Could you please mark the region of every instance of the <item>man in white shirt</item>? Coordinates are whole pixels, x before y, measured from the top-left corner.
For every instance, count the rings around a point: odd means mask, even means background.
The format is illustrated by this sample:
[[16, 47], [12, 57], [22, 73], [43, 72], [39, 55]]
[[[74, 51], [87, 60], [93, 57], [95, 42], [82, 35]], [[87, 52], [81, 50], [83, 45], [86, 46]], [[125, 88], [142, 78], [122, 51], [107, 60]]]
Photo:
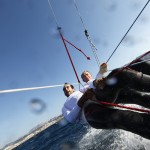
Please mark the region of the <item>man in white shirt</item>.
[[81, 109], [77, 104], [78, 100], [80, 99], [83, 94], [84, 93], [82, 93], [79, 91], [75, 91], [74, 86], [68, 83], [65, 83], [63, 89], [65, 96], [67, 96], [67, 99], [63, 106], [62, 111], [63, 116], [64, 116], [67, 121], [72, 123], [80, 120], [81, 113]]
[[[83, 93], [86, 91], [88, 90], [86, 89], [92, 89], [90, 88], [95, 89], [95, 85], [94, 87], [93, 82], [95, 79], [93, 79], [92, 74], [88, 71], [86, 70], [82, 72], [81, 77], [84, 83], [85, 82], [86, 83], [82, 89], [79, 90]], [[100, 66], [99, 71], [96, 76], [96, 79], [99, 79], [104, 77], [104, 73], [106, 73], [108, 69], [107, 66], [107, 64], [106, 63], [102, 63]]]
[[[80, 122], [85, 123], [86, 121], [84, 117], [84, 114], [82, 112], [82, 107], [84, 103], [84, 100], [91, 99], [93, 97], [94, 93], [93, 89], [88, 89], [83, 95], [83, 93], [79, 91], [75, 91], [75, 90], [74, 86], [68, 83], [65, 83], [63, 89], [64, 93], [67, 98], [67, 99], [64, 104], [62, 109], [62, 113], [64, 117], [68, 122], [72, 123], [80, 121]], [[79, 101], [80, 99], [80, 103]]]
[[81, 79], [82, 77], [83, 82], [85, 82], [84, 87], [80, 89], [80, 92], [84, 93], [87, 89], [94, 88], [93, 86], [93, 82], [94, 80], [90, 72], [86, 70], [82, 72], [84, 73], [81, 74]]

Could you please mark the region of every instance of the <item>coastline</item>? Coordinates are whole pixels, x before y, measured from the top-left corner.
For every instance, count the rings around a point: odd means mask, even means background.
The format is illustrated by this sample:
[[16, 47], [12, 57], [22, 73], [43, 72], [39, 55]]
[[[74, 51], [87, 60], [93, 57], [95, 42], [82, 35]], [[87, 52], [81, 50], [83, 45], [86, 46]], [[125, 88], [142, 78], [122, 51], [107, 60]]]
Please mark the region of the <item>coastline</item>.
[[63, 119], [63, 116], [61, 115], [57, 117], [56, 117], [45, 123], [43, 124], [45, 125], [43, 125], [34, 131], [26, 135], [11, 143], [6, 145], [6, 146], [1, 149], [2, 150], [11, 150], [22, 144], [39, 133], [46, 129], [54, 124], [58, 122], [62, 119]]

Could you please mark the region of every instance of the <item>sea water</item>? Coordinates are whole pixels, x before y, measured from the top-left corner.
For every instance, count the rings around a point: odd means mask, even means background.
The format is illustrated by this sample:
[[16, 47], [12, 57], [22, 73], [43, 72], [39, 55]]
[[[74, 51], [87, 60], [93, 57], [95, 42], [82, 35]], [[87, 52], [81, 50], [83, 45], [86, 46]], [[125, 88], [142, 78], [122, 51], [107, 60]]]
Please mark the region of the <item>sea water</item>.
[[149, 150], [150, 148], [150, 140], [145, 139], [140, 136], [126, 131], [120, 130], [106, 130], [96, 129], [92, 128], [86, 124], [82, 124], [78, 123], [75, 124], [65, 123], [61, 120], [35, 136], [19, 146], [14, 149], [17, 150]]

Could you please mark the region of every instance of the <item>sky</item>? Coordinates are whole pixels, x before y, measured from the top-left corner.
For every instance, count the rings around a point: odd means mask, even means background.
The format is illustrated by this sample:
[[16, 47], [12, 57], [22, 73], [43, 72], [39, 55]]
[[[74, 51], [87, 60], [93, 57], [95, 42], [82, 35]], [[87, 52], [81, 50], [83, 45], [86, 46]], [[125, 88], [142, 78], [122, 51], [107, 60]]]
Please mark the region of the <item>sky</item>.
[[[59, 34], [55, 20], [56, 19], [58, 24], [61, 28], [61, 32], [65, 38], [83, 51], [83, 52], [92, 59], [88, 61], [83, 55], [74, 48], [68, 44], [67, 45], [78, 75], [80, 80], [81, 80], [80, 76], [83, 70], [89, 70], [93, 75], [95, 77], [99, 68], [96, 62], [91, 49], [89, 43], [84, 34], [84, 29], [74, 4], [74, 0], [52, 0], [50, 1], [56, 17], [55, 19], [50, 8], [47, 0], [0, 0], [0, 83], [0, 90], [45, 86], [56, 85], [61, 85], [66, 82], [73, 83], [78, 83], [70, 62], [67, 55], [65, 48]], [[47, 121], [52, 118], [61, 114], [61, 109], [66, 99], [64, 95], [61, 87], [56, 87], [47, 89], [0, 94], [0, 148], [26, 134], [34, 127], [39, 124]], [[113, 0], [76, 0], [80, 14], [93, 42], [97, 49], [97, 54], [101, 63], [106, 62], [111, 54], [148, 0], [119, 0], [121, 1]], [[141, 15], [117, 50], [109, 61], [108, 66], [110, 70], [123, 65], [129, 62], [145, 52], [150, 51], [150, 3]], [[40, 105], [36, 108], [34, 104]], [[75, 85], [76, 89], [80, 89]], [[38, 108], [42, 106], [43, 109]]]

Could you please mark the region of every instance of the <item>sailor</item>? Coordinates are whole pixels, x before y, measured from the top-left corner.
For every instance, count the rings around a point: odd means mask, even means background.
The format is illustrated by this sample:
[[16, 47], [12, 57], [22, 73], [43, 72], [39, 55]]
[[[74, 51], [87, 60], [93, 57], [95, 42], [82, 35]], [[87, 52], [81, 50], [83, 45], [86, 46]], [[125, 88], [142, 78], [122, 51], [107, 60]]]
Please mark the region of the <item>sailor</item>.
[[64, 93], [67, 98], [64, 104], [62, 109], [62, 113], [65, 118], [67, 121], [72, 123], [75, 122], [79, 121], [81, 117], [81, 107], [78, 106], [77, 103], [80, 98], [84, 94], [79, 91], [75, 91], [75, 90], [74, 86], [68, 83], [65, 83], [63, 89]]
[[[92, 76], [92, 75], [89, 71], [85, 70], [84, 70], [81, 75], [81, 77], [84, 83], [85, 82], [84, 86], [82, 87], [84, 88], [82, 88], [79, 90], [83, 93], [88, 89], [95, 88], [93, 85], [93, 81], [95, 80]], [[103, 62], [100, 66], [99, 72], [97, 73], [96, 78], [97, 79], [104, 77], [104, 73], [107, 72], [107, 65], [104, 63]]]
[[83, 88], [80, 89], [80, 92], [84, 93], [87, 89], [94, 88], [93, 84], [94, 78], [93, 78], [91, 73], [88, 71], [86, 70], [82, 72], [81, 77], [84, 83], [85, 82], [84, 86], [83, 87]]

